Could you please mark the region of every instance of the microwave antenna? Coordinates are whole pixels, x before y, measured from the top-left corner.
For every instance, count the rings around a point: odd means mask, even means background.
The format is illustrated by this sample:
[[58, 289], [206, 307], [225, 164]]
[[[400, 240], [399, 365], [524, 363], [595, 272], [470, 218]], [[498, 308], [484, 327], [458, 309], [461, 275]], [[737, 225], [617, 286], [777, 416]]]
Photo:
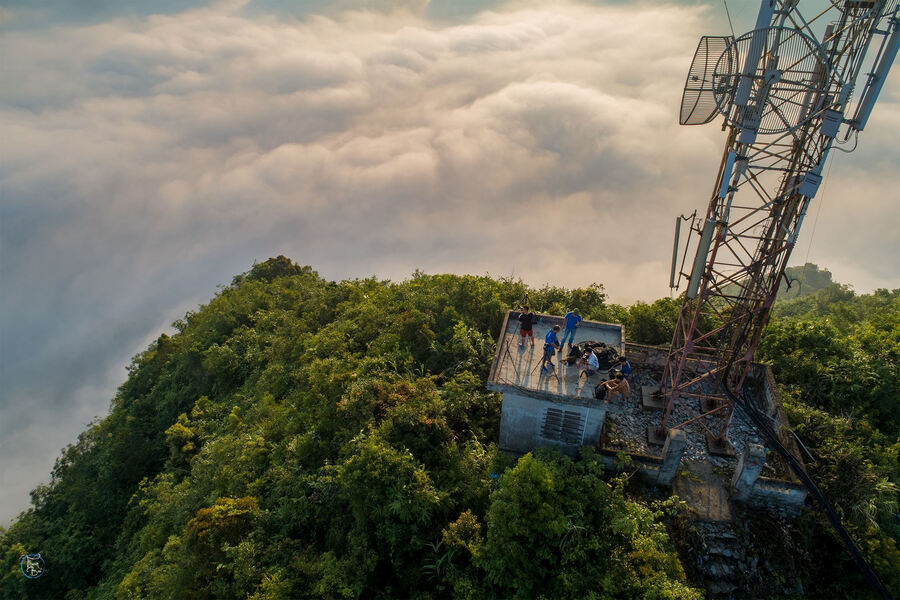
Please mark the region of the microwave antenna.
[[688, 233], [696, 236], [694, 260], [673, 260], [670, 283], [675, 289], [683, 278], [688, 283], [658, 392], [647, 401], [662, 408], [662, 420], [648, 429], [650, 443], [662, 443], [669, 428], [703, 427], [711, 453], [730, 453], [726, 435], [735, 406], [731, 399], [739, 395], [752, 370], [752, 361], [804, 219], [822, 181], [824, 166], [833, 146], [855, 140], [866, 125], [900, 45], [898, 0], [835, 0], [804, 3], [813, 6], [809, 15], [801, 13], [799, 0], [762, 0], [754, 29], [740, 36], [703, 36], [698, 45], [685, 84], [679, 119], [682, 125], [700, 125], [722, 117], [725, 146], [704, 217], [693, 220]]

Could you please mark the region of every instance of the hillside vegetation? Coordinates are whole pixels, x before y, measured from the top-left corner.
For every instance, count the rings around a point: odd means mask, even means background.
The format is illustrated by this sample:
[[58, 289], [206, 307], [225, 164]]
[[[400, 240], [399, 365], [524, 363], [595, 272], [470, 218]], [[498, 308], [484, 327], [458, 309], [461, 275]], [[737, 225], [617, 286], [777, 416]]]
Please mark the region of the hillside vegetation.
[[[58, 459], [49, 484], [32, 491], [33, 505], [0, 538], [0, 598], [96, 599], [491, 598], [601, 598], [702, 599], [703, 594], [688, 582], [663, 521], [674, 512], [674, 501], [648, 503], [631, 495], [624, 479], [606, 477], [589, 449], [574, 461], [550, 451], [515, 459], [498, 452], [499, 396], [485, 390], [485, 379], [505, 311], [520, 304], [527, 293], [531, 306], [554, 314], [576, 305], [587, 318], [624, 323], [631, 341], [668, 344], [680, 303], [669, 299], [626, 307], [607, 304], [602, 287], [529, 289], [520, 282], [486, 277], [415, 274], [402, 284], [370, 279], [332, 283], [280, 256], [255, 266], [186, 318], [135, 357], [106, 417], [92, 424]], [[789, 414], [799, 436], [816, 459], [810, 469], [834, 498], [886, 582], [900, 591], [896, 520], [898, 471], [897, 358], [900, 342], [900, 290], [859, 297], [842, 287], [839, 301], [816, 301], [828, 288], [780, 304], [761, 350], [787, 388]], [[810, 598], [865, 597], [866, 588], [821, 518], [812, 511], [798, 525], [810, 578], [803, 583]], [[19, 558], [27, 552], [41, 552], [48, 573], [29, 582], [19, 574]]]

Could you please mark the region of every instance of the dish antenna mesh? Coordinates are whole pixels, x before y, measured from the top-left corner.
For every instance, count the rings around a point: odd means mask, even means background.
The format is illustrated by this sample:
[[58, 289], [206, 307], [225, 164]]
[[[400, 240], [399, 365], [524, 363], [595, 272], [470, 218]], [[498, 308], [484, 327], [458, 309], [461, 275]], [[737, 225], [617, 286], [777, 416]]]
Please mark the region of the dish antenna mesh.
[[725, 53], [734, 40], [733, 36], [703, 36], [699, 43], [690, 68], [684, 88], [679, 121], [681, 125], [698, 125], [710, 122], [719, 111], [713, 86], [713, 74], [716, 64]]
[[[763, 134], [775, 134], [794, 130], [821, 109], [830, 74], [827, 57], [815, 40], [795, 29], [783, 27], [770, 27], [747, 33], [734, 40], [718, 59], [712, 75], [712, 87], [718, 109], [732, 125], [752, 128]], [[749, 78], [750, 92], [746, 104], [735, 104], [735, 92], [742, 78]], [[756, 65], [746, 65], [747, 58], [754, 55], [762, 56]], [[760, 43], [763, 52], [758, 55]]]

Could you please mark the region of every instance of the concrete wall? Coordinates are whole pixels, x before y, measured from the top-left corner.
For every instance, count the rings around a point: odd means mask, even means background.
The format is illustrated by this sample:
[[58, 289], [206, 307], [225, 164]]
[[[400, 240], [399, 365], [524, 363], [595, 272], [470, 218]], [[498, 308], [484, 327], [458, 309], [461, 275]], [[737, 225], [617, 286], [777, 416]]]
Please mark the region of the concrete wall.
[[[502, 450], [518, 453], [526, 453], [540, 447], [559, 446], [564, 453], [574, 455], [579, 447], [583, 445], [595, 446], [599, 443], [606, 409], [548, 400], [505, 391], [502, 396], [501, 420], [499, 445]], [[557, 420], [560, 415], [565, 419], [563, 427], [557, 427]]]
[[[635, 472], [646, 482], [654, 485], [659, 483], [659, 474], [664, 462], [661, 458], [635, 454], [613, 450], [601, 449], [597, 452], [606, 469], [613, 472], [631, 471]], [[623, 454], [630, 459], [630, 465], [626, 466], [619, 461], [619, 454]]]
[[798, 514], [804, 505], [807, 494], [806, 488], [800, 483], [790, 482], [763, 477], [759, 477], [754, 484], [747, 503], [751, 506], [781, 513], [786, 516], [794, 516]]

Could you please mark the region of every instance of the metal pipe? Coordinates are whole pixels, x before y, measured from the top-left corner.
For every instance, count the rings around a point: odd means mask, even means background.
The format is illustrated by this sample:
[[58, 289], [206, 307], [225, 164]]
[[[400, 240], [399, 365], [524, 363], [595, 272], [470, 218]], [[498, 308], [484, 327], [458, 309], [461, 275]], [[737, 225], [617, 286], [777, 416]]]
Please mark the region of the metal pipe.
[[733, 151], [729, 151], [727, 157], [725, 167], [722, 177], [719, 193], [719, 197], [724, 199], [728, 193], [736, 157], [736, 153]]
[[748, 101], [753, 79], [765, 44], [767, 33], [774, 11], [772, 0], [762, 0], [755, 28], [752, 34], [750, 46], [744, 63], [741, 76], [734, 97], [734, 104], [738, 106], [746, 106]]
[[677, 262], [677, 252], [679, 243], [681, 218], [676, 216], [674, 239], [670, 279], [670, 289], [675, 289], [675, 277]]
[[895, 24], [893, 34], [888, 42], [875, 70], [870, 76], [862, 95], [854, 118], [853, 127], [860, 132], [864, 129], [876, 101], [884, 84], [888, 72], [900, 48], [900, 25]]
[[699, 290], [700, 283], [706, 267], [706, 259], [712, 240], [715, 229], [716, 223], [715, 219], [708, 218], [705, 223], [698, 246], [691, 277], [686, 293], [686, 297], [690, 299], [696, 298]]

